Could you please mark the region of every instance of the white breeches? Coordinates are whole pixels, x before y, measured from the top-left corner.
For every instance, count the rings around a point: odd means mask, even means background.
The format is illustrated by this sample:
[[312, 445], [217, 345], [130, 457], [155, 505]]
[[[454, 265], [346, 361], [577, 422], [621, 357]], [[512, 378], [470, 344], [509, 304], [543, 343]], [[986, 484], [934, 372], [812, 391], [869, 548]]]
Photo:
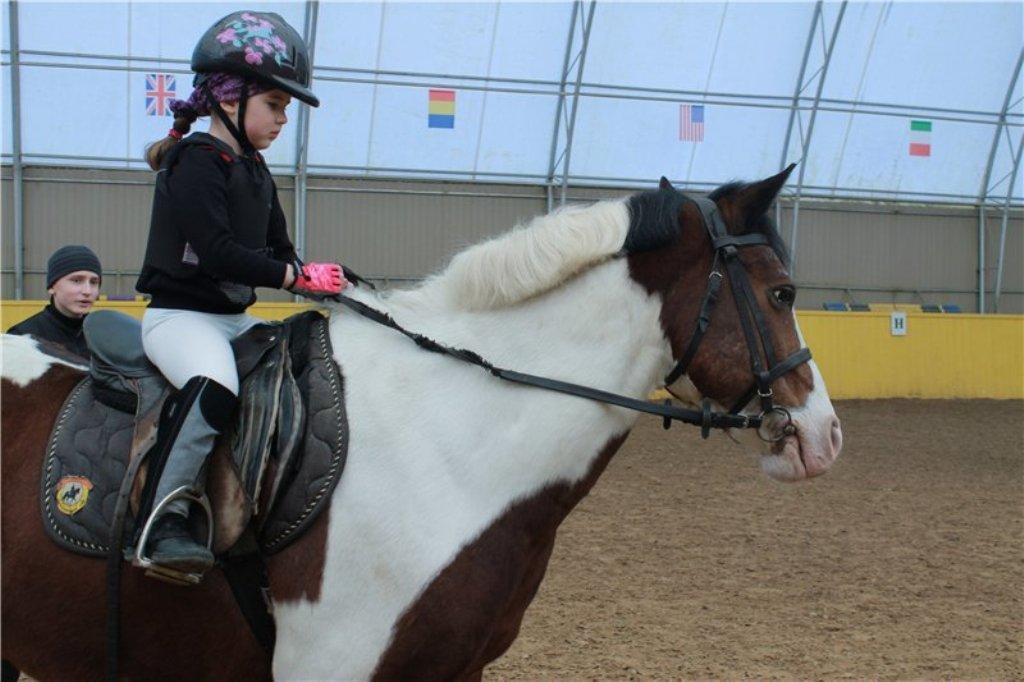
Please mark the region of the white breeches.
[[160, 309], [148, 308], [142, 320], [142, 340], [145, 353], [172, 385], [179, 389], [190, 379], [196, 376], [210, 377], [238, 396], [239, 382], [230, 341], [262, 321], [245, 313], [233, 314], [218, 314], [176, 309]]

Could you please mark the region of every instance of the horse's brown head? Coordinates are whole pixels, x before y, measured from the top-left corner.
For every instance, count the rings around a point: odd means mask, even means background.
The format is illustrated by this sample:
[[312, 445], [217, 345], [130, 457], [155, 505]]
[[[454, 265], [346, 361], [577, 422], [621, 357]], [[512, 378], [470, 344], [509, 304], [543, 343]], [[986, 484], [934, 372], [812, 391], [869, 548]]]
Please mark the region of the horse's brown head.
[[[789, 421], [782, 409], [770, 413], [759, 433], [765, 441], [762, 464], [769, 475], [788, 481], [823, 474], [837, 457], [843, 437], [823, 383], [812, 361], [800, 354], [803, 344], [794, 313], [796, 289], [789, 275], [787, 251], [768, 212], [794, 166], [777, 175], [755, 183], [728, 183], [712, 192], [703, 206], [681, 194], [663, 178], [659, 190], [636, 195], [630, 201], [632, 225], [626, 244], [632, 277], [652, 293], [662, 296], [661, 323], [678, 366], [666, 379], [667, 389], [683, 402], [694, 404], [707, 397], [723, 409], [757, 414], [767, 406], [782, 407], [792, 415], [793, 433], [782, 432]], [[764, 372], [759, 388], [757, 373]]]

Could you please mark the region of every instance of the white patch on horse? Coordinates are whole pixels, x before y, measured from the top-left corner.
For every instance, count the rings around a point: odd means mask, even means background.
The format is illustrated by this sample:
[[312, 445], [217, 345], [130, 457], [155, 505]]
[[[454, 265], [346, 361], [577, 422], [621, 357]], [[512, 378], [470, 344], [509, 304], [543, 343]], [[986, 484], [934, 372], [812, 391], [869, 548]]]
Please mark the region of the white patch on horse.
[[[803, 404], [789, 409], [791, 417], [799, 432], [799, 443], [786, 443], [781, 454], [764, 456], [760, 459], [762, 471], [774, 479], [786, 481], [798, 480], [824, 471], [834, 462], [842, 447], [842, 433], [823, 378], [813, 358], [807, 363], [813, 377], [813, 387]], [[807, 347], [794, 310], [793, 323], [801, 347]]]
[[0, 376], [11, 381], [17, 385], [23, 387], [43, 376], [52, 365], [62, 365], [83, 371], [89, 369], [83, 364], [76, 364], [47, 354], [40, 350], [39, 343], [31, 336], [4, 334], [0, 343]]
[[[605, 443], [634, 425], [636, 412], [504, 382], [477, 367], [419, 349], [406, 337], [337, 307], [331, 318], [331, 337], [345, 380], [350, 439], [347, 467], [331, 502], [323, 581], [319, 600], [275, 604], [278, 637], [273, 669], [276, 679], [368, 679], [389, 646], [397, 620], [452, 560], [515, 503], [556, 482], [572, 483], [585, 476]], [[379, 297], [355, 290], [351, 295], [388, 312], [402, 325], [448, 345], [473, 349], [497, 365], [644, 398], [671, 366], [671, 352], [658, 321], [662, 303], [630, 278], [626, 259], [610, 259], [579, 273], [585, 262], [618, 251], [630, 222], [624, 205], [600, 204], [590, 210], [559, 214], [582, 244], [571, 269], [560, 267], [546, 249], [518, 248], [530, 238], [520, 231], [505, 243], [524, 259], [501, 258], [499, 239], [467, 257], [420, 289]], [[608, 240], [575, 227], [589, 220], [607, 223]], [[476, 278], [502, 281], [484, 296], [472, 296]], [[577, 276], [553, 291], [558, 279]], [[485, 309], [503, 303], [503, 310]]]

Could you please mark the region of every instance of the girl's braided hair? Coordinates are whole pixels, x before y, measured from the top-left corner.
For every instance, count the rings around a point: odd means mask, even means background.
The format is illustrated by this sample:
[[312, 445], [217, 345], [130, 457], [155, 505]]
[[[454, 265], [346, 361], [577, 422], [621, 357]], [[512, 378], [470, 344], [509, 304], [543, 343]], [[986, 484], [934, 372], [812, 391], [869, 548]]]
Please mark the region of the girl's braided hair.
[[174, 117], [173, 124], [167, 135], [147, 146], [145, 156], [147, 163], [154, 171], [159, 170], [161, 164], [166, 155], [177, 142], [190, 132], [192, 123], [199, 117], [211, 115], [208, 91], [217, 102], [237, 102], [241, 97], [243, 87], [248, 87], [248, 97], [267, 91], [268, 87], [254, 80], [247, 80], [240, 76], [226, 73], [216, 73], [211, 75], [195, 88], [187, 100], [174, 100], [169, 104]]

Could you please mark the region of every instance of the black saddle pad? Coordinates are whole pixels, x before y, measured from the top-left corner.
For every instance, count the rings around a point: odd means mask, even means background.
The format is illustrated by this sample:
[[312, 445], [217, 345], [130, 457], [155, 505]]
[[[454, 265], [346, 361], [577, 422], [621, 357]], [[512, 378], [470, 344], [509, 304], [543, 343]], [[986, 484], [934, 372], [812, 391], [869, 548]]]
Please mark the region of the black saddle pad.
[[[41, 513], [47, 533], [57, 544], [69, 550], [91, 556], [105, 556], [109, 551], [110, 532], [117, 495], [126, 471], [136, 416], [97, 401], [92, 378], [85, 378], [71, 391], [59, 413], [44, 455], [41, 483]], [[326, 318], [311, 311], [292, 317], [285, 323], [291, 338], [292, 370], [308, 414], [299, 456], [282, 487], [282, 493], [261, 525], [260, 543], [267, 553], [277, 552], [299, 536], [326, 506], [344, 468], [348, 442], [348, 426], [344, 406], [343, 379], [332, 354]]]
[[267, 519], [261, 526], [260, 545], [268, 555], [279, 551], [299, 537], [327, 505], [345, 467], [349, 438], [349, 431], [344, 402], [344, 379], [333, 357], [328, 321], [318, 313], [308, 312], [305, 319], [291, 318], [290, 339], [292, 369], [308, 415], [298, 465], [283, 486], [284, 492], [273, 505]]
[[83, 554], [99, 556], [109, 552], [109, 539], [118, 490], [124, 475], [134, 429], [134, 415], [110, 407], [96, 400], [92, 378], [88, 376], [71, 391], [59, 414], [46, 450], [41, 481], [41, 509], [45, 528], [52, 539], [59, 545]]

